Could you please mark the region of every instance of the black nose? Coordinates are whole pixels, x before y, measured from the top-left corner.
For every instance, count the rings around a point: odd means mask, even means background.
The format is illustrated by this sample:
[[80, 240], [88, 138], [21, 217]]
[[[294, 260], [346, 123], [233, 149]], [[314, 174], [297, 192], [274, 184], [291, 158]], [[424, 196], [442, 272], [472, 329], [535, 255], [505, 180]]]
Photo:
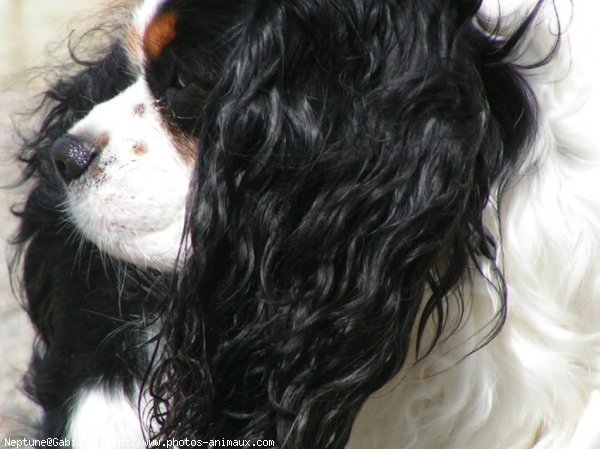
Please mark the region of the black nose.
[[57, 171], [65, 182], [69, 183], [83, 174], [100, 151], [98, 146], [88, 141], [72, 135], [65, 135], [57, 140], [53, 145], [51, 149], [51, 156]]

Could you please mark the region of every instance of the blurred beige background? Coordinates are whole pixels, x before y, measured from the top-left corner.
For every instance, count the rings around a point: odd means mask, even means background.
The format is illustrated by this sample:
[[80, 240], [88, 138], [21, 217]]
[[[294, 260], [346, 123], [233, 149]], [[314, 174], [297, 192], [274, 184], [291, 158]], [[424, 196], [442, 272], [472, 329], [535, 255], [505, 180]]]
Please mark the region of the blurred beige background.
[[[0, 0], [0, 185], [5, 186], [17, 179], [19, 170], [14, 161], [16, 148], [14, 128], [26, 129], [30, 120], [27, 115], [19, 114], [35, 104], [36, 96], [44, 87], [43, 77], [35, 76], [37, 72], [28, 69], [56, 63], [65, 59], [66, 39], [71, 32], [81, 33], [91, 26], [108, 6], [116, 4], [115, 0]], [[9, 206], [23, 200], [23, 189], [0, 189], [0, 446], [7, 435], [19, 436], [30, 420], [35, 419], [36, 410], [18, 389], [30, 356], [32, 340], [32, 333], [28, 320], [11, 291], [8, 275], [7, 260], [12, 252], [7, 242], [14, 231], [16, 223], [9, 211]]]

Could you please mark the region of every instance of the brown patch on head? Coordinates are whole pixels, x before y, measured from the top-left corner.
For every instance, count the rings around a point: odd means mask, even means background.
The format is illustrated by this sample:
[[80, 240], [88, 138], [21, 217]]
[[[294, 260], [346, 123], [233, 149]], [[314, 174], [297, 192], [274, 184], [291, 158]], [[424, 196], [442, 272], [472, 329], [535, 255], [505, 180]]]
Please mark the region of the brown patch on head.
[[198, 151], [199, 139], [191, 137], [184, 134], [180, 131], [172, 133], [173, 137], [173, 141], [177, 152], [181, 155], [183, 160], [188, 163], [193, 164], [198, 156]]
[[178, 20], [178, 16], [174, 11], [169, 11], [155, 18], [147, 27], [143, 40], [143, 50], [150, 60], [156, 60], [160, 57], [167, 45], [169, 45], [174, 39], [176, 35], [176, 25]]
[[140, 155], [140, 156], [146, 154], [148, 151], [148, 145], [144, 142], [136, 142], [132, 147], [135, 154]]
[[198, 157], [199, 147], [199, 139], [191, 135], [187, 134], [179, 127], [174, 123], [164, 116], [168, 111], [162, 107], [158, 110], [161, 112], [162, 121], [162, 125], [169, 134], [176, 151], [182, 158], [184, 162], [193, 165]]

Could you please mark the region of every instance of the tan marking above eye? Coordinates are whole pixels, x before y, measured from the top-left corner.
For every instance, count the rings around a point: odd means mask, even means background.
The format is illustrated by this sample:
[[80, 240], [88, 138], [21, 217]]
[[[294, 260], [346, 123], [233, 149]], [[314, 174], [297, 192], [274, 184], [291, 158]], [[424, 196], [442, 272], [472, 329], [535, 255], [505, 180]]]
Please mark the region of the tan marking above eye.
[[156, 60], [160, 57], [167, 45], [168, 45], [175, 39], [176, 33], [176, 25], [178, 20], [178, 16], [175, 12], [171, 11], [161, 15], [152, 21], [147, 28], [143, 40], [143, 45], [144, 51], [150, 60]]

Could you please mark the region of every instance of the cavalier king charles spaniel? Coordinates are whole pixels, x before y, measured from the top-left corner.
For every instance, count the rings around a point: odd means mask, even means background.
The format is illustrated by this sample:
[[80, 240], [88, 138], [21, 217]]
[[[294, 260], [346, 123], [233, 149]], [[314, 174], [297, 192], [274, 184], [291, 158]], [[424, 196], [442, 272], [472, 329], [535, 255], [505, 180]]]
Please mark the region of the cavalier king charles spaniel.
[[19, 214], [19, 279], [38, 338], [25, 386], [43, 412], [35, 437], [69, 439], [79, 449], [143, 448], [147, 443], [169, 446], [265, 446], [288, 449], [599, 449], [600, 437], [600, 140], [589, 138], [600, 126], [588, 118], [597, 94], [582, 83], [595, 73], [582, 64], [579, 30], [593, 15], [583, 1], [547, 0], [523, 2], [455, 0], [145, 0], [114, 32], [108, 49], [51, 85], [38, 112], [44, 116], [36, 134], [25, 143], [21, 156], [32, 188]]

